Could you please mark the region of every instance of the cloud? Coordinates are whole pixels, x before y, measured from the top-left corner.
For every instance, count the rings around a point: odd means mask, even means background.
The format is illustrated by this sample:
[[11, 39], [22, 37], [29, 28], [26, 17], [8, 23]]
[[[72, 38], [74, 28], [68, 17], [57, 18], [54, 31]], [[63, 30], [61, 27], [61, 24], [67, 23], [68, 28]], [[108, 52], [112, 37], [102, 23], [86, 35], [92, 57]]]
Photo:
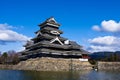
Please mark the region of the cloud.
[[97, 25], [95, 25], [91, 28], [96, 31], [101, 31], [100, 27]]
[[120, 32], [120, 22], [117, 22], [113, 20], [107, 20], [109, 21], [103, 20], [105, 21], [102, 21], [100, 26], [96, 25], [95, 25], [91, 28], [96, 31], [100, 31], [101, 29], [101, 31], [112, 32]]
[[20, 34], [10, 29], [14, 27], [10, 25], [9, 25], [5, 23], [6, 24], [0, 24], [0, 44], [4, 44], [8, 42], [18, 42], [16, 41], [23, 42], [29, 40], [30, 38], [22, 34]]
[[120, 46], [119, 42], [120, 44], [120, 38], [112, 36], [105, 36], [103, 37], [98, 37], [93, 39], [89, 39], [89, 42], [92, 44], [94, 44], [101, 45], [99, 44], [104, 45], [118, 45], [119, 44]]
[[[90, 47], [87, 49], [92, 52], [105, 51], [120, 51], [120, 36], [119, 38], [118, 34], [120, 31], [120, 22], [116, 22], [115, 20], [107, 20], [109, 21], [103, 20], [105, 21], [102, 21], [100, 25], [94, 25], [92, 28], [92, 30], [98, 31], [101, 32], [99, 31], [105, 32], [109, 32], [106, 36], [102, 36], [96, 37], [92, 39], [89, 39], [88, 42], [90, 43]], [[112, 35], [111, 33], [115, 33], [113, 35], [115, 36], [109, 36], [109, 34]], [[107, 33], [103, 33], [104, 35]], [[115, 35], [116, 34], [118, 35]]]
[[92, 52], [103, 51], [116, 51], [120, 50], [120, 43], [119, 45], [120, 41], [120, 38], [119, 37], [111, 36], [105, 36], [103, 37], [99, 37], [91, 39], [88, 40], [91, 45], [91, 46], [87, 49]]
[[117, 22], [113, 20], [108, 20], [110, 21], [104, 21], [101, 23], [102, 27], [105, 31], [112, 32], [119, 32], [120, 30], [120, 22], [117, 23]]
[[4, 24], [0, 24], [0, 30], [4, 30], [13, 28], [13, 26], [9, 25], [6, 23]]
[[119, 47], [115, 46], [100, 46], [98, 45], [94, 46], [96, 45], [91, 45], [88, 49], [89, 52], [96, 52], [109, 51], [114, 52], [115, 51], [119, 51], [120, 49]]

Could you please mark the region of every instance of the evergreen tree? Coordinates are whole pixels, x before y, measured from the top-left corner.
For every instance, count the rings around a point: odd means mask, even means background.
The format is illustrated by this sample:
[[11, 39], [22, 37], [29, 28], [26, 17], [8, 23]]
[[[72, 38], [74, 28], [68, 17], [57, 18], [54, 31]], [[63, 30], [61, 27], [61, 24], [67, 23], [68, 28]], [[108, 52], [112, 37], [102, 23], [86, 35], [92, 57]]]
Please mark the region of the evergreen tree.
[[2, 64], [6, 64], [7, 62], [8, 55], [7, 52], [4, 52], [1, 57], [1, 62]]

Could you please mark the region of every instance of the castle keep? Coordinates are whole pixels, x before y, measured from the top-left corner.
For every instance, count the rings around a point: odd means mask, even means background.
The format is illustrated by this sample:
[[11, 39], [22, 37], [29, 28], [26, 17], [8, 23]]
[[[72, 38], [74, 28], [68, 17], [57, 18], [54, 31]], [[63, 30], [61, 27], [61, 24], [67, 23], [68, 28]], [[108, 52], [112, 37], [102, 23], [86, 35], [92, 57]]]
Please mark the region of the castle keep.
[[41, 29], [35, 32], [36, 36], [35, 38], [31, 39], [31, 41], [28, 41], [26, 45], [24, 45], [25, 49], [25, 50], [21, 52], [22, 56], [21, 57], [20, 56], [21, 60], [25, 60], [31, 58], [42, 57], [46, 57], [61, 58], [80, 58], [87, 53], [82, 49], [82, 47], [75, 42], [73, 41], [68, 40], [67, 38], [61, 37], [61, 34], [63, 34], [63, 31], [59, 30], [60, 25], [61, 24], [57, 23], [57, 21], [52, 17], [48, 19], [44, 22], [39, 25], [40, 28]]

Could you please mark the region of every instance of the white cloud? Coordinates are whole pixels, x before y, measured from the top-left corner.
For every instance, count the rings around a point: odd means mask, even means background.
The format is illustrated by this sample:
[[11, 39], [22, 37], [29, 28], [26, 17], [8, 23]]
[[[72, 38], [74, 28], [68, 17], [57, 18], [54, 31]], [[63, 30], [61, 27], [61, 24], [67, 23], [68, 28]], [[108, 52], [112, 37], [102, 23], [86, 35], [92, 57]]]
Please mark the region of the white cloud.
[[108, 20], [110, 21], [103, 21], [101, 24], [102, 28], [106, 31], [111, 32], [119, 32], [120, 30], [120, 22], [117, 23], [117, 22], [113, 20]]
[[100, 51], [116, 51], [120, 50], [120, 38], [119, 37], [111, 36], [105, 36], [103, 37], [99, 37], [92, 39], [90, 39], [88, 40], [91, 45], [89, 48], [89, 50], [93, 52]]
[[6, 23], [4, 24], [0, 24], [0, 30], [4, 30], [9, 29], [14, 27], [10, 25], [9, 25]]
[[[100, 26], [96, 25], [92, 27], [93, 30], [98, 31], [99, 31], [99, 29], [104, 31], [111, 32], [120, 32], [120, 22], [117, 22], [113, 20], [108, 20], [110, 21], [103, 20], [105, 21], [102, 21]], [[95, 26], [96, 26], [96, 27], [95, 28]]]
[[117, 46], [100, 46], [98, 45], [94, 46], [96, 45], [91, 45], [88, 50], [90, 52], [96, 52], [109, 51], [114, 51], [112, 52], [116, 51], [120, 51], [120, 48]]
[[[88, 40], [90, 44], [90, 47], [87, 49], [92, 52], [105, 51], [120, 51], [120, 37], [113, 36], [109, 36], [109, 33], [107, 36], [99, 37], [98, 37], [91, 39]], [[98, 31], [102, 31], [107, 32], [116, 33], [120, 32], [120, 22], [117, 22], [113, 20], [107, 20], [109, 21], [103, 20], [105, 21], [102, 21], [100, 26], [98, 25], [94, 25], [92, 28], [93, 30]]]
[[0, 41], [3, 42], [14, 42], [18, 41], [23, 42], [29, 40], [30, 38], [22, 34], [20, 34], [10, 29], [14, 27], [13, 26], [9, 25], [5, 23], [6, 24], [0, 24]]
[[118, 45], [120, 42], [120, 38], [112, 36], [106, 36], [102, 37], [98, 37], [93, 39], [89, 39], [89, 41], [91, 44], [95, 44], [108, 45]]
[[96, 31], [101, 31], [100, 27], [97, 25], [95, 25], [91, 28]]

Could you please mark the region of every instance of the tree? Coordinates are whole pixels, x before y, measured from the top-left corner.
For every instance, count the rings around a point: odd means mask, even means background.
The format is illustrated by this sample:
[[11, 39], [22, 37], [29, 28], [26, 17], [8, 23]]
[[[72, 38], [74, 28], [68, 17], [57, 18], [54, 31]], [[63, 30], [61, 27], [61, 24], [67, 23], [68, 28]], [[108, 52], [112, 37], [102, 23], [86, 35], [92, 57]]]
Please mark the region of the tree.
[[18, 54], [14, 54], [12, 60], [12, 64], [16, 64], [20, 61], [19, 58]]
[[12, 50], [10, 51], [8, 51], [8, 59], [7, 57], [8, 61], [8, 64], [17, 64], [19, 61], [19, 54]]
[[89, 59], [89, 61], [92, 65], [96, 65], [97, 61], [93, 59]]
[[19, 58], [19, 53], [14, 52], [16, 51], [10, 50], [12, 51], [4, 52], [0, 57], [0, 64], [16, 64], [20, 61]]
[[1, 55], [1, 50], [0, 52], [0, 57]]
[[115, 52], [114, 54], [114, 60], [117, 61], [118, 61], [118, 56]]
[[1, 62], [2, 64], [6, 64], [7, 62], [8, 55], [7, 52], [4, 52], [1, 57]]

